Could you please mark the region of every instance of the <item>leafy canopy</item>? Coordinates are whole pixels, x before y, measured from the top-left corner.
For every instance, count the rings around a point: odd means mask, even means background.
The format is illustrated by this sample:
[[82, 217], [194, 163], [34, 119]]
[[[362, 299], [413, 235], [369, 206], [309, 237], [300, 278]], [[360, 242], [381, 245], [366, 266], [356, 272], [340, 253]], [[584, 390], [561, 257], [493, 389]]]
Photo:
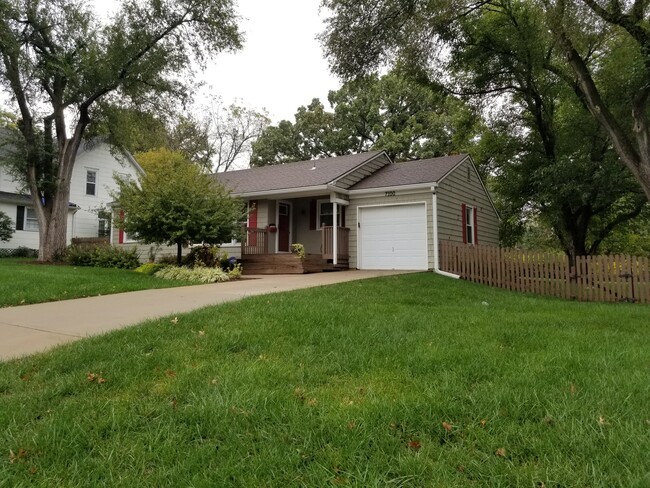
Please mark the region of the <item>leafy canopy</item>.
[[14, 232], [14, 228], [12, 220], [7, 216], [4, 212], [0, 211], [0, 241], [8, 242], [11, 238]]
[[162, 149], [139, 156], [146, 173], [138, 181], [116, 177], [119, 189], [115, 196], [118, 207], [121, 211], [118, 226], [134, 236], [140, 241], [147, 244], [158, 244], [177, 245], [179, 252], [181, 247], [194, 243], [218, 244], [229, 241], [239, 233], [239, 222], [245, 219], [244, 208], [240, 201], [232, 197], [228, 191], [181, 154]]

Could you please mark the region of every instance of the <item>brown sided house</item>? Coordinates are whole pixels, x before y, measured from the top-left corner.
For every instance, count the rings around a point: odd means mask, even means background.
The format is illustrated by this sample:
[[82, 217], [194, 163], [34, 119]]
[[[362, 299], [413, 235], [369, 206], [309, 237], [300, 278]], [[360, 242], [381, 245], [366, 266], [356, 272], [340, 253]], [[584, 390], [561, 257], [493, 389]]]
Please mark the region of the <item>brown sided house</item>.
[[[498, 245], [499, 218], [492, 201], [469, 155], [456, 155], [394, 164], [384, 151], [366, 153], [248, 169], [216, 174], [215, 178], [232, 190], [233, 194], [247, 202], [249, 213], [244, 242], [223, 246], [231, 254], [241, 258], [248, 273], [299, 272], [346, 268], [371, 269], [438, 270], [439, 242], [443, 240]], [[296, 257], [291, 255], [291, 244], [303, 244], [307, 256], [297, 268]]]

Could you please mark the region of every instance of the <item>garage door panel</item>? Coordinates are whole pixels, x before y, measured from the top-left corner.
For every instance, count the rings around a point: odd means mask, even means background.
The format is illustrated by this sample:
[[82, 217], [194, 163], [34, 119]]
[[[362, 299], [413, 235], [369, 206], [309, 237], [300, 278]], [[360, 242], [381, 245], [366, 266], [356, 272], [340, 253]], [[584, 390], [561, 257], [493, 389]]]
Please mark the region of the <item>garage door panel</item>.
[[426, 208], [425, 204], [408, 204], [389, 206], [360, 208], [359, 220], [361, 225], [359, 238], [360, 260], [360, 267], [364, 269], [428, 269]]

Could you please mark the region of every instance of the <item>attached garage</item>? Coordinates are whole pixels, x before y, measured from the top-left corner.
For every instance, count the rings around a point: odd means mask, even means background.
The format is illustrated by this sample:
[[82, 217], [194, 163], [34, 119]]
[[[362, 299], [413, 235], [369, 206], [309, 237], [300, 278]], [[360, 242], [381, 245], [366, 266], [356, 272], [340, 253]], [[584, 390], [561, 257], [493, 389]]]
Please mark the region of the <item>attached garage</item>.
[[426, 203], [421, 203], [362, 207], [358, 207], [359, 235], [358, 245], [359, 257], [359, 269], [365, 269], [428, 270], [427, 233], [427, 216]]

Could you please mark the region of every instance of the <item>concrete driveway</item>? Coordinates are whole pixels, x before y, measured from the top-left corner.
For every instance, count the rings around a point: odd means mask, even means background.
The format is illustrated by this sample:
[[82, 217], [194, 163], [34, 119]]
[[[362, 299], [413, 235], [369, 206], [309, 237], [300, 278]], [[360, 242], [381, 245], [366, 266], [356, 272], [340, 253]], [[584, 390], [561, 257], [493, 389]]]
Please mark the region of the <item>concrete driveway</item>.
[[338, 272], [292, 275], [248, 276], [243, 280], [223, 283], [141, 291], [23, 306], [0, 308], [0, 360], [4, 360], [43, 351], [60, 344], [136, 324], [148, 319], [191, 311], [202, 307], [241, 299], [245, 297], [326, 285], [356, 280], [405, 273], [401, 271], [370, 271], [350, 270]]

